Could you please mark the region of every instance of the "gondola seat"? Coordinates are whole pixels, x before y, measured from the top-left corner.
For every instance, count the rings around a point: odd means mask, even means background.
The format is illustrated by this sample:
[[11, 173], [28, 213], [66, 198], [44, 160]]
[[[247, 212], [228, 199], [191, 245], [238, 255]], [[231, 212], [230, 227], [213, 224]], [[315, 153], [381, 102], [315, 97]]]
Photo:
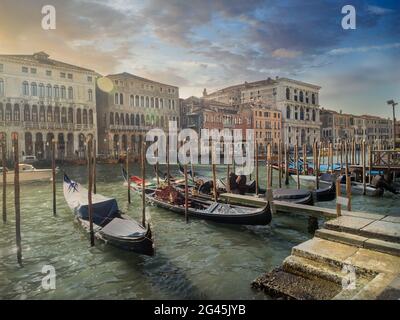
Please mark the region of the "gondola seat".
[[101, 231], [103, 234], [114, 237], [138, 237], [146, 235], [146, 230], [135, 221], [117, 218], [114, 218], [111, 222], [106, 225]]

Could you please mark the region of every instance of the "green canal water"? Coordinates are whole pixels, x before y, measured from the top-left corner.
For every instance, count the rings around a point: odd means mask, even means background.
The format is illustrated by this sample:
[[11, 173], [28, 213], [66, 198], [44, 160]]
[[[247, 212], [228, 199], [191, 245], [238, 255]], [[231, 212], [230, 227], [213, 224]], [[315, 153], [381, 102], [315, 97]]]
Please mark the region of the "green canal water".
[[[40, 183], [21, 186], [21, 199], [23, 268], [17, 264], [16, 257], [13, 193], [11, 185], [7, 191], [8, 221], [4, 226], [0, 221], [0, 299], [229, 299], [268, 299], [265, 295], [250, 288], [251, 281], [263, 273], [281, 264], [284, 258], [290, 254], [292, 247], [312, 237], [307, 231], [307, 218], [294, 215], [274, 215], [271, 225], [251, 227], [222, 225], [200, 220], [192, 220], [186, 225], [182, 216], [154, 207], [147, 207], [147, 213], [151, 220], [155, 237], [156, 253], [154, 257], [141, 256], [97, 243], [95, 247], [91, 248], [87, 237], [74, 221], [73, 216], [65, 202], [62, 193], [62, 174], [57, 176], [57, 216], [53, 217], [52, 208], [51, 183]], [[98, 165], [98, 193], [118, 198], [120, 209], [140, 220], [141, 208], [139, 195], [133, 194], [131, 205], [127, 206], [127, 191], [121, 179], [119, 165]], [[376, 212], [400, 216], [400, 197], [387, 195], [382, 198], [353, 197], [353, 210]], [[42, 268], [46, 265], [54, 266], [56, 274], [56, 290], [44, 290], [41, 285], [43, 277]], [[81, 183], [86, 184], [86, 167], [62, 167], [71, 178]], [[196, 173], [210, 176], [210, 167], [197, 167]], [[265, 184], [265, 170], [260, 170], [261, 185]], [[221, 178], [226, 172], [222, 167], [217, 170]], [[138, 166], [132, 165], [132, 172], [138, 174]], [[334, 202], [318, 205], [334, 207]], [[292, 188], [295, 183], [291, 181]]]

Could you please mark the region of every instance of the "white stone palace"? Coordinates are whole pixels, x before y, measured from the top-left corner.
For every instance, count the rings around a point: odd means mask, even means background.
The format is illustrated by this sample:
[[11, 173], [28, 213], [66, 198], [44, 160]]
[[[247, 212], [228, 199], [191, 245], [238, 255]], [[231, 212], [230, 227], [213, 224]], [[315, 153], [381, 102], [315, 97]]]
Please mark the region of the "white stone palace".
[[35, 156], [38, 160], [51, 158], [51, 147], [50, 143], [53, 138], [57, 141], [56, 159], [75, 159], [85, 157], [85, 140], [89, 135], [97, 137], [96, 94], [95, 96], [97, 74], [93, 71], [81, 67], [50, 59], [48, 54], [40, 52], [32, 55], [0, 55], [0, 131], [6, 134], [8, 156], [11, 156], [11, 133], [18, 133], [20, 156], [22, 160], [29, 155]]
[[219, 90], [210, 94], [205, 90], [203, 94], [204, 99], [209, 100], [213, 100], [239, 106], [242, 104], [250, 103], [268, 108], [281, 111], [282, 117], [282, 138], [285, 143], [292, 146], [296, 144], [300, 146], [304, 144], [310, 146], [315, 142], [320, 141], [320, 128], [321, 124], [320, 119], [319, 91], [321, 87], [311, 84], [291, 79], [275, 77], [275, 79], [267, 78], [269, 79], [253, 82], [246, 82], [242, 84], [229, 87]]

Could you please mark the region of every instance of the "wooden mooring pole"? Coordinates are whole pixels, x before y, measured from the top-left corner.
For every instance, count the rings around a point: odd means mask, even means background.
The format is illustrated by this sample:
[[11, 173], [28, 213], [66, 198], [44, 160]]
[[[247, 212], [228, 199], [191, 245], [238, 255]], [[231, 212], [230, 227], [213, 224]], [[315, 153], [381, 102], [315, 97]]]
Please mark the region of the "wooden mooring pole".
[[15, 212], [16, 234], [17, 258], [18, 264], [22, 266], [22, 250], [21, 228], [20, 205], [20, 192], [19, 169], [19, 157], [18, 138], [18, 134], [13, 132], [12, 136], [14, 156], [14, 196]]
[[345, 146], [345, 152], [346, 170], [346, 192], [348, 200], [347, 201], [347, 210], [350, 211], [351, 211], [351, 178], [349, 174], [349, 151], [348, 144], [346, 141]]
[[308, 171], [307, 158], [307, 146], [305, 143], [303, 146], [303, 173], [304, 175], [308, 175]]
[[87, 145], [88, 151], [87, 150], [88, 164], [88, 201], [89, 221], [90, 243], [92, 247], [95, 245], [94, 235], [93, 224], [93, 206], [92, 202], [93, 188], [93, 164], [92, 160], [93, 152], [93, 142], [92, 138], [89, 138]]
[[[141, 161], [142, 181], [142, 226], [146, 228], [146, 197], [145, 193], [146, 177], [146, 167], [145, 169], [146, 162], [145, 158], [146, 150], [146, 142], [143, 142], [142, 147]], [[169, 181], [169, 171], [168, 173], [168, 183]], [[166, 152], [169, 152], [168, 148]]]
[[363, 195], [366, 195], [366, 160], [365, 145], [365, 141], [366, 140], [362, 141], [362, 155], [361, 153], [362, 159], [362, 164], [363, 186]]
[[341, 217], [341, 206], [340, 202], [341, 194], [341, 182], [339, 177], [336, 181], [336, 210], [338, 218], [340, 215]]
[[285, 144], [284, 156], [285, 158], [285, 185], [289, 185], [289, 146]]
[[131, 181], [129, 171], [129, 149], [127, 146], [126, 153], [126, 166], [127, 182], [127, 186], [128, 202], [130, 205], [131, 201], [130, 182]]
[[167, 184], [170, 189], [171, 184], [170, 181], [170, 165], [169, 150], [170, 146], [169, 141], [169, 136], [167, 136], [166, 147], [167, 152], [166, 156], [167, 168]]
[[278, 144], [278, 182], [279, 188], [282, 188], [282, 144], [281, 140]]
[[[259, 151], [258, 144], [256, 141], [255, 146], [255, 168], [256, 172], [255, 174], [256, 190], [256, 194], [258, 197], [259, 191], [259, 158], [258, 153]], [[229, 182], [228, 183], [229, 185]]]
[[371, 144], [370, 143], [368, 148], [369, 154], [369, 184], [371, 184], [372, 180], [372, 166], [373, 158], [372, 153], [373, 145]]
[[6, 195], [7, 187], [7, 180], [6, 159], [6, 138], [4, 134], [2, 134], [1, 141], [2, 161], [3, 172], [2, 173], [3, 184], [2, 189], [2, 201], [3, 201], [2, 205], [2, 209], [3, 223], [6, 223], [7, 219], [7, 206], [6, 202], [7, 194]]
[[300, 185], [299, 168], [299, 163], [298, 150], [298, 146], [296, 141], [295, 150], [295, 158], [296, 168], [297, 184], [297, 189], [300, 189]]
[[184, 169], [185, 187], [185, 220], [187, 224], [188, 222], [188, 202], [189, 204], [188, 197], [189, 197], [188, 192], [189, 192], [188, 189], [188, 168], [187, 164], [184, 165]]
[[97, 172], [96, 163], [97, 153], [96, 148], [97, 150], [96, 140], [94, 140], [93, 143], [94, 143], [93, 146], [93, 193], [96, 194], [97, 192], [97, 182], [96, 184], [97, 176]]
[[53, 215], [56, 216], [56, 166], [55, 162], [56, 150], [56, 143], [55, 139], [52, 139], [51, 143], [52, 145], [52, 187], [53, 205]]

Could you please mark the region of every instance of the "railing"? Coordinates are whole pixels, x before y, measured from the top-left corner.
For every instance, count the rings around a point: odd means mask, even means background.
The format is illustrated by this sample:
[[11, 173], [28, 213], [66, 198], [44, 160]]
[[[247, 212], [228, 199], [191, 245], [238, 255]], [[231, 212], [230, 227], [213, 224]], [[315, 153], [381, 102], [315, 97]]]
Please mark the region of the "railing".
[[400, 166], [400, 151], [390, 150], [373, 150], [375, 151], [371, 151], [372, 155], [372, 162], [373, 166], [385, 166], [389, 168], [391, 167]]

